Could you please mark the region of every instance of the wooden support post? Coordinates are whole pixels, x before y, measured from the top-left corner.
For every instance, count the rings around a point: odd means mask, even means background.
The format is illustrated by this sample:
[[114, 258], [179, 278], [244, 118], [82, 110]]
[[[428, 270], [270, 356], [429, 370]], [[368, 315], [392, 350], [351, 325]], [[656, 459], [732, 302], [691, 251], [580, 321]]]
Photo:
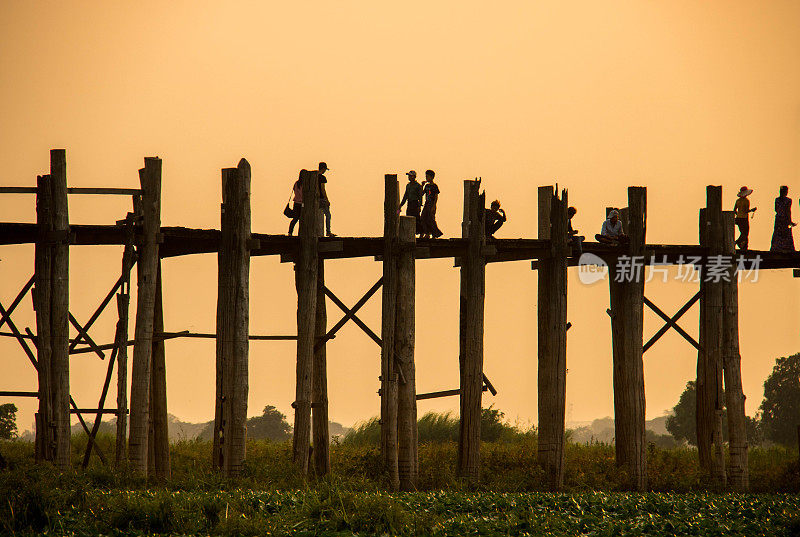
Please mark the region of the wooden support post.
[[[55, 426], [52, 405], [51, 380], [51, 316], [50, 311], [51, 303], [52, 249], [46, 238], [52, 231], [51, 202], [50, 175], [37, 177], [37, 192], [36, 203], [38, 235], [35, 247], [35, 285], [32, 294], [36, 318], [38, 341], [36, 345], [38, 365], [37, 369], [39, 389], [39, 408], [35, 418], [36, 428], [35, 451], [37, 460], [46, 461], [53, 461], [55, 446]], [[13, 326], [9, 317], [9, 326]]]
[[391, 490], [399, 490], [398, 445], [397, 412], [398, 382], [395, 359], [395, 327], [397, 288], [397, 267], [396, 263], [398, 227], [399, 189], [397, 176], [393, 174], [386, 174], [385, 179], [383, 279], [382, 302], [381, 357], [381, 387], [380, 391], [381, 405], [381, 448], [384, 467], [389, 479]]
[[[160, 338], [153, 338], [151, 355], [150, 418], [152, 425], [152, 435], [149, 439], [150, 451], [153, 456], [152, 467], [158, 480], [168, 480], [171, 474], [170, 467], [167, 403], [165, 348], [164, 340]], [[153, 321], [153, 333], [160, 333], [164, 331], [161, 264], [159, 259], [157, 271], [157, 279]]]
[[723, 214], [723, 237], [724, 255], [730, 256], [731, 261], [727, 280], [723, 284], [723, 333], [722, 346], [724, 379], [728, 424], [730, 465], [729, 470], [729, 484], [735, 491], [745, 491], [749, 488], [748, 447], [746, 431], [747, 423], [745, 412], [745, 396], [743, 392], [739, 343], [738, 314], [738, 282], [736, 269], [734, 231], [734, 213], [726, 210]]
[[462, 226], [462, 236], [468, 240], [467, 252], [463, 259], [461, 269], [460, 330], [460, 426], [458, 462], [458, 474], [473, 483], [478, 482], [480, 467], [480, 438], [483, 359], [483, 335], [485, 279], [485, 260], [481, 253], [485, 242], [485, 196], [479, 193], [480, 182], [472, 180], [464, 180], [464, 214]]
[[293, 461], [302, 475], [306, 476], [308, 472], [311, 431], [311, 408], [313, 365], [316, 324], [316, 312], [318, 256], [317, 245], [318, 241], [319, 199], [318, 172], [304, 170], [300, 173], [304, 197], [300, 223], [300, 245], [299, 258], [295, 265], [295, 279], [298, 298], [297, 323], [297, 351], [296, 389], [293, 443]]
[[317, 341], [322, 342], [315, 345], [313, 365], [312, 398], [313, 452], [315, 472], [317, 476], [327, 475], [330, 471], [330, 445], [328, 411], [327, 370], [326, 350], [327, 318], [324, 279], [324, 260], [320, 257], [318, 261], [315, 335]]
[[643, 256], [645, 247], [646, 225], [646, 187], [628, 187], [629, 208], [627, 212], [628, 220], [622, 222], [630, 241], [627, 258], [618, 259], [610, 265], [609, 278], [612, 330], [615, 423], [615, 441], [617, 464], [627, 468], [631, 488], [635, 490], [645, 490], [647, 485], [645, 428], [645, 399], [643, 365], [643, 303], [644, 291]]
[[162, 161], [157, 158], [145, 158], [145, 167], [139, 171], [142, 193], [142, 210], [141, 243], [138, 248], [137, 275], [137, 305], [132, 369], [131, 378], [130, 421], [128, 452], [131, 469], [142, 476], [147, 474], [150, 383], [153, 329], [158, 263], [158, 243], [157, 238], [160, 228], [160, 206]]
[[117, 408], [120, 412], [117, 414], [116, 435], [115, 463], [119, 468], [127, 459], [127, 426], [128, 418], [127, 414], [128, 406], [127, 372], [128, 366], [128, 336], [130, 289], [130, 274], [134, 259], [134, 251], [132, 241], [132, 228], [128, 227], [130, 241], [125, 246], [123, 252], [122, 268], [123, 282], [121, 291], [117, 296], [117, 307], [120, 338], [118, 343], [117, 360]]
[[[51, 313], [51, 324], [50, 365], [53, 420], [55, 424], [55, 443], [54, 464], [62, 469], [70, 465], [70, 441], [71, 437], [69, 409], [69, 242], [66, 237], [52, 244]], [[51, 212], [53, 231], [56, 235], [68, 237], [69, 229], [65, 149], [56, 149], [50, 151], [51, 163], [50, 183], [51, 189]]]
[[720, 488], [725, 486], [726, 477], [722, 431], [723, 399], [722, 395], [723, 375], [723, 281], [716, 281], [708, 266], [717, 262], [714, 257], [723, 255], [722, 190], [721, 186], [707, 186], [707, 206], [700, 214], [700, 245], [708, 247], [709, 259], [701, 269], [700, 332], [697, 371], [697, 407], [696, 411], [698, 447], [701, 468], [710, 474], [713, 485]]
[[397, 269], [397, 287], [395, 333], [395, 345], [396, 365], [401, 371], [402, 380], [398, 385], [397, 408], [398, 436], [398, 465], [400, 489], [404, 491], [416, 491], [418, 471], [418, 446], [414, 351], [415, 345], [415, 262], [413, 250], [415, 246], [416, 218], [412, 217], [399, 217], [399, 251]]
[[550, 490], [558, 490], [563, 485], [566, 388], [567, 272], [567, 256], [569, 252], [567, 245], [567, 199], [565, 190], [560, 199], [552, 187], [539, 187], [539, 238], [551, 240], [551, 255], [540, 260], [538, 271], [538, 406], [539, 418], [538, 461], [546, 473]]
[[241, 159], [237, 168], [222, 169], [221, 243], [218, 258], [218, 291], [216, 347], [217, 379], [214, 448], [214, 466], [230, 476], [240, 475], [246, 454], [246, 428], [248, 392], [249, 308], [249, 268], [250, 256], [248, 244], [251, 234], [250, 184], [251, 176], [250, 165], [245, 159]]

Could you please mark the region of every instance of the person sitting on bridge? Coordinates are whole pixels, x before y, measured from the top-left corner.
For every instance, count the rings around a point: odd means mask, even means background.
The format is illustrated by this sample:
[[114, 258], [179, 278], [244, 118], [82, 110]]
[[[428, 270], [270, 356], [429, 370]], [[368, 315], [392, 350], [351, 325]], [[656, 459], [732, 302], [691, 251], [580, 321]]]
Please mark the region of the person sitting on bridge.
[[423, 186], [416, 180], [417, 174], [412, 170], [406, 173], [408, 180], [403, 198], [402, 199], [399, 208], [402, 209], [403, 205], [408, 202], [406, 215], [415, 217], [416, 223], [416, 234], [421, 233], [420, 218], [420, 213], [422, 204], [423, 190]]
[[604, 222], [601, 229], [601, 233], [595, 236], [596, 240], [601, 243], [611, 245], [617, 245], [629, 243], [629, 237], [623, 232], [622, 223], [619, 217], [619, 211], [613, 208], [609, 213], [607, 218]]
[[582, 255], [582, 243], [586, 237], [578, 235], [578, 230], [574, 229], [572, 225], [572, 219], [577, 212], [576, 207], [569, 207], [567, 212], [568, 220], [568, 226], [567, 230], [568, 236], [568, 245], [572, 247], [574, 255], [578, 256]]
[[491, 203], [490, 209], [485, 209], [485, 229], [487, 238], [494, 238], [494, 234], [506, 221], [506, 215], [498, 200], [496, 200]]

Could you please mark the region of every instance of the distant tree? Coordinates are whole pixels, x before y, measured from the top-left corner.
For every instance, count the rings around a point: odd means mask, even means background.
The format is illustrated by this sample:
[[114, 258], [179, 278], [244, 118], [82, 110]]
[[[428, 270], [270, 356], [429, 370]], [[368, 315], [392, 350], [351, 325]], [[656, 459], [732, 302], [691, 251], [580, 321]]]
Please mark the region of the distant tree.
[[673, 414], [666, 419], [666, 427], [669, 433], [679, 442], [686, 441], [692, 445], [697, 445], [696, 424], [695, 418], [696, 414], [696, 381], [689, 381], [680, 397], [678, 402], [673, 409]]
[[504, 413], [491, 405], [489, 408], [482, 408], [481, 419], [481, 440], [487, 442], [491, 442], [499, 440], [501, 436], [509, 426], [503, 423]]
[[765, 439], [788, 446], [796, 446], [798, 441], [797, 434], [797, 427], [800, 423], [800, 354], [795, 354], [791, 356], [778, 358], [772, 372], [764, 383], [764, 398], [760, 406], [762, 427]]
[[261, 416], [254, 417], [247, 419], [247, 434], [248, 438], [257, 439], [267, 439], [275, 441], [283, 441], [291, 438], [291, 428], [289, 424], [286, 420], [286, 416], [271, 405], [266, 405]]
[[0, 439], [15, 439], [17, 436], [16, 416], [17, 408], [13, 403], [8, 403], [0, 405]]

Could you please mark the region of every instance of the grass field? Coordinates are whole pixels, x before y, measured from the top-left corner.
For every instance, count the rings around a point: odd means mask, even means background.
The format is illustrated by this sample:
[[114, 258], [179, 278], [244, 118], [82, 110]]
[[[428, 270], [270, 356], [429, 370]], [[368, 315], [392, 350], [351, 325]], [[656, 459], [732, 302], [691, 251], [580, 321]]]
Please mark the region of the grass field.
[[[173, 479], [167, 484], [149, 483], [122, 470], [115, 473], [95, 462], [85, 471], [58, 472], [50, 466], [33, 464], [31, 444], [18, 442], [0, 444], [11, 468], [0, 472], [0, 534], [109, 535], [179, 534], [264, 535], [437, 534], [592, 535], [800, 535], [800, 485], [796, 454], [780, 448], [750, 450], [752, 494], [718, 494], [702, 491], [704, 480], [696, 464], [696, 453], [690, 449], [650, 450], [648, 454], [651, 493], [639, 494], [621, 492], [624, 478], [614, 464], [614, 446], [567, 444], [565, 493], [543, 493], [543, 479], [535, 463], [535, 434], [508, 441], [482, 444], [482, 484], [474, 490], [455, 477], [455, 445], [451, 442], [428, 443], [420, 445], [420, 493], [386, 494], [377, 449], [368, 446], [334, 445], [332, 451], [333, 475], [306, 483], [292, 471], [289, 443], [249, 442], [246, 472], [240, 479], [227, 480], [210, 471], [210, 444], [198, 441], [177, 443], [172, 448]], [[76, 468], [86, 440], [76, 435], [73, 440]], [[107, 454], [113, 452], [113, 437], [99, 439]]]

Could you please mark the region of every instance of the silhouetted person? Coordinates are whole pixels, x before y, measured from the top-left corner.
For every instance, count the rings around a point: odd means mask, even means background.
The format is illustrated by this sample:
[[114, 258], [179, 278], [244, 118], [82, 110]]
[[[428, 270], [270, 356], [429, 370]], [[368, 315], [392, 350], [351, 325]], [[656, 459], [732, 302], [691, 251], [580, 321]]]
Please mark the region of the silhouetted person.
[[586, 237], [578, 235], [578, 230], [574, 229], [572, 225], [572, 219], [577, 212], [576, 207], [569, 207], [567, 212], [568, 220], [567, 235], [568, 233], [568, 244], [573, 248], [575, 255], [579, 256], [582, 255], [582, 243]]
[[779, 192], [779, 197], [775, 199], [775, 214], [774, 230], [772, 238], [770, 250], [776, 252], [794, 252], [795, 250], [793, 241], [792, 228], [797, 225], [791, 218], [791, 206], [792, 202], [788, 195], [788, 186], [781, 186]]
[[485, 226], [486, 236], [489, 238], [493, 238], [494, 234], [507, 220], [505, 212], [501, 207], [500, 202], [496, 200], [491, 203], [491, 204], [489, 209], [485, 209]]
[[751, 209], [748, 196], [754, 191], [743, 185], [737, 195], [738, 197], [734, 207], [735, 219], [736, 226], [739, 228], [740, 235], [734, 243], [742, 250], [747, 250], [749, 243], [749, 213], [757, 211], [755, 207]]
[[331, 221], [330, 202], [327, 194], [325, 185], [327, 180], [324, 174], [329, 168], [325, 162], [320, 162], [318, 171], [319, 185], [319, 206], [325, 218], [326, 235], [330, 237], [337, 236], [331, 232]]
[[614, 245], [625, 244], [629, 242], [627, 235], [623, 232], [622, 223], [620, 219], [618, 210], [614, 209], [609, 212], [608, 218], [604, 222], [601, 229], [601, 233], [595, 236], [597, 241], [604, 244]]
[[403, 198], [400, 203], [400, 210], [406, 202], [408, 203], [406, 215], [415, 217], [416, 223], [416, 232], [418, 235], [421, 231], [421, 210], [423, 194], [423, 186], [416, 180], [417, 174], [413, 169], [406, 173], [408, 180]]
[[423, 192], [425, 196], [425, 201], [421, 216], [421, 238], [437, 238], [443, 235], [437, 224], [435, 219], [438, 197], [440, 191], [438, 186], [434, 182], [434, 178], [435, 174], [433, 170], [427, 170], [425, 183], [423, 186]]
[[292, 213], [293, 215], [289, 225], [289, 229], [288, 233], [291, 237], [293, 230], [300, 218], [303, 200], [302, 185], [302, 171], [300, 177], [293, 185], [293, 198]]

